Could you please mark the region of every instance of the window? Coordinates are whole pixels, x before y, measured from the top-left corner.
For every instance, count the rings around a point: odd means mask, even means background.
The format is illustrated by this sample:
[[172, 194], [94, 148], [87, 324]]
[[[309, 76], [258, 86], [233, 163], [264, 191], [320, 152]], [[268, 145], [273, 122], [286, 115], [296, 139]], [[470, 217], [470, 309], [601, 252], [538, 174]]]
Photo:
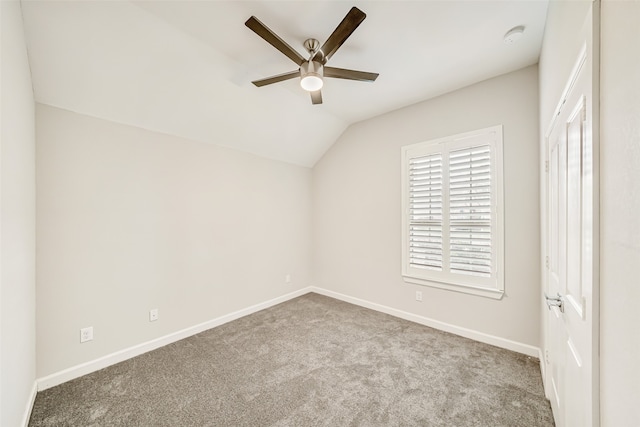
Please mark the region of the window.
[[502, 167], [502, 126], [495, 126], [490, 128], [402, 147], [403, 259], [402, 273], [405, 281], [500, 299], [503, 294], [504, 246], [503, 239], [504, 231]]

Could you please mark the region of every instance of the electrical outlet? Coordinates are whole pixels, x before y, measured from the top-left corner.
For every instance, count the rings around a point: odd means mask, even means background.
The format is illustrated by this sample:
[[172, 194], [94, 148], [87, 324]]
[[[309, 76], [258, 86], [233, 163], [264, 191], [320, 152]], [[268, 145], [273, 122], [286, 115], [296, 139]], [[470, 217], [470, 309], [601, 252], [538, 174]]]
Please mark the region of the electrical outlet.
[[415, 297], [416, 301], [422, 301], [422, 291], [416, 291], [416, 295]]
[[80, 342], [82, 343], [93, 340], [93, 327], [85, 327], [87, 328], [82, 328], [80, 331]]
[[289, 274], [288, 273], [285, 277], [285, 283], [291, 283], [291, 275]]
[[159, 309], [151, 309], [149, 312], [149, 321], [152, 322], [158, 320], [159, 315], [158, 310]]

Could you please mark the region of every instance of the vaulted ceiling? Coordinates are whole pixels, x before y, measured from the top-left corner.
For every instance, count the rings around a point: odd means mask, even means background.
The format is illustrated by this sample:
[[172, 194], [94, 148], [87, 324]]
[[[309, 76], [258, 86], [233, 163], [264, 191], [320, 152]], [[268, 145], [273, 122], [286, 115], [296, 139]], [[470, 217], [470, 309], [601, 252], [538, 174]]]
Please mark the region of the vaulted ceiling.
[[[164, 1], [21, 1], [36, 101], [84, 114], [199, 141], [226, 146], [302, 166], [312, 166], [349, 125], [538, 62], [547, 9], [547, 0], [457, 1]], [[367, 17], [331, 59], [331, 66], [380, 73], [374, 84], [338, 79], [325, 79], [322, 105], [311, 105], [309, 94], [300, 88], [298, 78], [258, 88], [250, 81], [297, 69], [297, 65], [246, 27], [243, 22], [254, 15], [306, 58], [302, 42], [311, 36], [323, 43], [353, 5], [367, 13]], [[506, 44], [502, 39], [509, 29], [521, 25], [526, 29], [518, 43]]]

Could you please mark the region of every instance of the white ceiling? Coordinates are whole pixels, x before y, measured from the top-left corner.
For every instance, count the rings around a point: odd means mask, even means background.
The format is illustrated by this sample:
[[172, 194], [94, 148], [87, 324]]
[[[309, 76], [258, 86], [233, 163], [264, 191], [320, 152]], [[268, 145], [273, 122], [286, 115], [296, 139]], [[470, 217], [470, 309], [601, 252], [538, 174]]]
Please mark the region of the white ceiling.
[[[350, 124], [536, 63], [539, 56], [546, 15], [547, 0], [457, 1], [163, 1], [22, 1], [23, 13], [36, 101], [97, 117], [195, 140], [226, 146], [294, 164], [312, 166]], [[368, 17], [329, 61], [330, 66], [381, 73], [374, 84], [326, 78], [322, 105], [311, 105], [309, 94], [300, 88], [297, 78], [257, 89], [250, 81], [293, 70], [298, 66], [243, 25], [252, 14], [306, 57], [302, 42], [311, 36], [323, 43], [354, 4], [366, 13]], [[527, 27], [521, 41], [509, 46], [503, 42], [504, 33], [519, 24]]]

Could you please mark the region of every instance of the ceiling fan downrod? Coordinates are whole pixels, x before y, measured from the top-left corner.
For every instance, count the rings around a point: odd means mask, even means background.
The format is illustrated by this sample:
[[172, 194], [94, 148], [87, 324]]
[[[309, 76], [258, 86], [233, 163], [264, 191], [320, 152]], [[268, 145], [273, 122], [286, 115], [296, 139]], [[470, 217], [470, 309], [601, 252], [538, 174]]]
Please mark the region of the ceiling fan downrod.
[[[320, 43], [317, 39], [309, 38], [304, 41], [303, 45], [309, 54], [310, 54], [309, 61], [315, 61], [319, 62], [324, 63], [324, 55], [320, 48]], [[319, 54], [319, 58], [315, 57]]]

